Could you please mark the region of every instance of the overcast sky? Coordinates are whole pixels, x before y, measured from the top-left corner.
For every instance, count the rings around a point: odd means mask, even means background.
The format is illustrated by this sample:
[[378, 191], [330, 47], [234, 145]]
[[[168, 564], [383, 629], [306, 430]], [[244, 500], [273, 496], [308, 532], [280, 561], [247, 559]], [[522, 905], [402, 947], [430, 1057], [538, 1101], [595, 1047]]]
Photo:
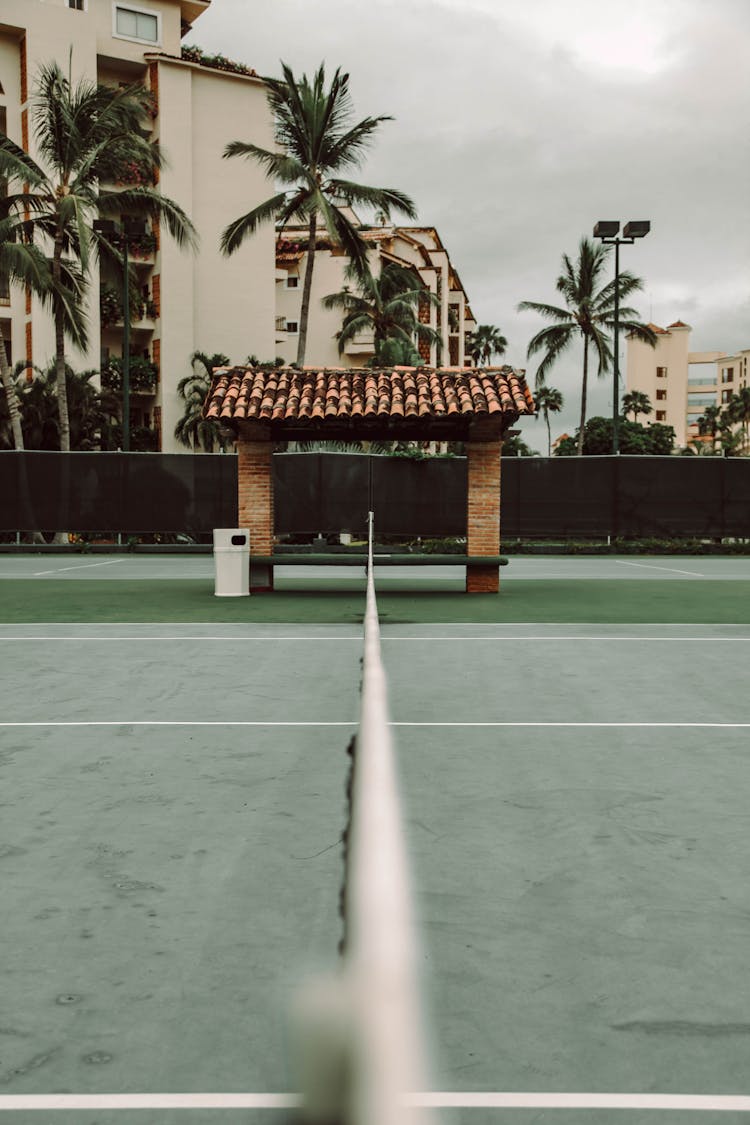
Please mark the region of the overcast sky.
[[[262, 75], [279, 75], [281, 58], [297, 72], [312, 71], [321, 63], [348, 71], [357, 119], [369, 114], [391, 113], [396, 119], [384, 125], [359, 176], [362, 182], [406, 190], [419, 207], [419, 221], [438, 230], [465, 287], [478, 322], [498, 325], [510, 342], [504, 361], [527, 369], [532, 386], [536, 363], [525, 359], [528, 340], [545, 323], [533, 313], [516, 313], [519, 300], [559, 302], [554, 286], [563, 252], [575, 256], [579, 240], [600, 219], [651, 219], [651, 235], [621, 250], [621, 266], [644, 278], [644, 291], [636, 305], [643, 318], [664, 326], [680, 318], [692, 326], [691, 350], [733, 350], [750, 345], [750, 0], [460, 0], [214, 0], [186, 41], [253, 66]], [[559, 359], [547, 382], [563, 391], [566, 407], [553, 422], [553, 436], [576, 428], [580, 393], [580, 350]], [[588, 414], [611, 412], [611, 383], [593, 381]], [[535, 449], [547, 449], [542, 419], [523, 422], [523, 436]]]

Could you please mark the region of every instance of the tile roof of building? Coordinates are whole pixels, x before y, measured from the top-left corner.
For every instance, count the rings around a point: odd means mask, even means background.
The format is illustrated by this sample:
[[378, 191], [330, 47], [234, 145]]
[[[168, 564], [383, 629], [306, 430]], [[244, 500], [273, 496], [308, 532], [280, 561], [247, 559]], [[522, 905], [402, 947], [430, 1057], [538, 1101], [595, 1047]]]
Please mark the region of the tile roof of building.
[[522, 415], [534, 413], [534, 402], [524, 376], [508, 366], [497, 368], [427, 368], [397, 367], [384, 369], [252, 368], [237, 367], [216, 369], [204, 408], [204, 416], [226, 422], [259, 422], [294, 428], [303, 425], [332, 425], [414, 423], [428, 425], [433, 422], [461, 424], [490, 420], [502, 428]]

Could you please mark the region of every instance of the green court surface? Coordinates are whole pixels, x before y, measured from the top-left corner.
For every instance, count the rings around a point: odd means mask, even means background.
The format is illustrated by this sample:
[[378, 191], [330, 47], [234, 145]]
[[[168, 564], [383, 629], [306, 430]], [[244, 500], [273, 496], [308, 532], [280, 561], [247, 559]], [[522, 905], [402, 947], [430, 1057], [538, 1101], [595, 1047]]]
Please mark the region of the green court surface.
[[[438, 1118], [453, 1125], [678, 1125], [737, 1125], [750, 1119], [750, 896], [747, 797], [750, 780], [748, 560], [642, 560], [643, 578], [610, 560], [518, 560], [504, 570], [499, 597], [470, 597], [458, 592], [389, 591], [385, 573], [379, 598], [383, 647], [422, 941], [424, 981], [433, 1047], [432, 1090], [452, 1106]], [[242, 599], [214, 599], [209, 560], [187, 560], [194, 573], [180, 578], [178, 561], [129, 559], [86, 577], [60, 569], [71, 560], [13, 559], [0, 562], [0, 643], [5, 654], [0, 750], [3, 989], [0, 1025], [0, 1107], [10, 1125], [286, 1125], [297, 1116], [286, 1104], [297, 1090], [287, 1016], [301, 980], [337, 967], [347, 748], [358, 714], [363, 598], [361, 589], [290, 590]], [[619, 1107], [579, 1108], [592, 1096], [619, 1098]], [[106, 1108], [103, 1095], [132, 1096], [130, 1108]], [[181, 1095], [184, 1108], [157, 1106], [157, 1094]], [[664, 1095], [682, 1095], [683, 1109], [663, 1108]], [[56, 1108], [32, 1101], [58, 1095]]]
[[[593, 622], [750, 623], [750, 558], [660, 557], [634, 560], [611, 557], [514, 557], [502, 571], [500, 595], [464, 595], [465, 571], [461, 567], [376, 568], [381, 619], [392, 622]], [[63, 556], [0, 556], [0, 622], [75, 621], [145, 622], [354, 623], [362, 621], [365, 575], [359, 568], [277, 567], [275, 593], [242, 598], [214, 598], [211, 557], [118, 556], [95, 562]]]

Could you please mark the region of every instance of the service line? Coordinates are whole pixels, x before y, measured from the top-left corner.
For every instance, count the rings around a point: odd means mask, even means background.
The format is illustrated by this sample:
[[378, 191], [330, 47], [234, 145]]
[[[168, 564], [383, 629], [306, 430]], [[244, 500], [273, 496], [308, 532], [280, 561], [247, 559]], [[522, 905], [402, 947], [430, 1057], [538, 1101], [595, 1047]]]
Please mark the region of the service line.
[[[389, 725], [393, 727], [416, 728], [562, 728], [661, 729], [750, 729], [750, 722], [667, 722], [551, 721], [391, 721]], [[0, 728], [74, 728], [97, 727], [232, 727], [275, 728], [298, 727], [333, 728], [358, 726], [358, 720], [338, 721], [317, 721], [207, 720], [117, 720], [34, 721], [0, 721]]]
[[[361, 633], [349, 635], [334, 636], [298, 635], [267, 635], [247, 636], [225, 635], [112, 635], [104, 636], [68, 635], [0, 635], [2, 642], [26, 643], [79, 642], [90, 643], [155, 642], [166, 643], [181, 642], [260, 643], [341, 642], [362, 641]], [[699, 643], [704, 644], [716, 642], [750, 643], [750, 636], [658, 636], [636, 635], [514, 635], [510, 634], [486, 635], [428, 635], [397, 635], [380, 637], [383, 643], [411, 642], [429, 643], [438, 642], [533, 642], [593, 642], [607, 644], [613, 642]]]

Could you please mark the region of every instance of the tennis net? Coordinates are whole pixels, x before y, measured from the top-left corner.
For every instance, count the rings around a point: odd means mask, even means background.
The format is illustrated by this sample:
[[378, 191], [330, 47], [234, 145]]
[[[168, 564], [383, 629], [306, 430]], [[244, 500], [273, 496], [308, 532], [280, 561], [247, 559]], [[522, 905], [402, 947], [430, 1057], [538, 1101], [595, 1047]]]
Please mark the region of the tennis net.
[[359, 727], [352, 749], [352, 769], [349, 785], [349, 825], [346, 833], [345, 878], [342, 896], [344, 935], [340, 973], [321, 1002], [322, 991], [318, 993], [313, 1061], [308, 1057], [306, 1103], [310, 1119], [334, 1119], [352, 1125], [433, 1125], [434, 1114], [416, 1106], [413, 1095], [429, 1089], [422, 1008], [418, 978], [419, 947], [388, 707], [386, 678], [380, 649], [380, 631], [373, 571], [373, 516], [370, 512], [363, 668]]

